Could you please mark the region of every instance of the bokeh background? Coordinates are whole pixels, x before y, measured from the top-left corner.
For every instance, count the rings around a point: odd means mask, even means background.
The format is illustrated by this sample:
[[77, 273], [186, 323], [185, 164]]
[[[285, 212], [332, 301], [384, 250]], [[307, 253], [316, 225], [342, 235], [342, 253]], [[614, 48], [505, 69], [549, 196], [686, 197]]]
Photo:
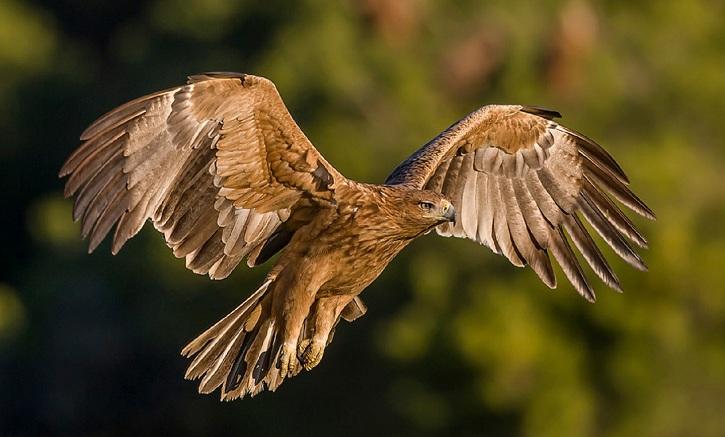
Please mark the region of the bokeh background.
[[[103, 0], [0, 1], [0, 149], [2, 190], [0, 264], [0, 435], [130, 435], [134, 434], [339, 435], [716, 436], [725, 435], [725, 129], [725, 3], [721, 0], [663, 0], [655, 2], [564, 0], [531, 1], [429, 0], [265, 1], [165, 0], [131, 3]], [[533, 103], [561, 110], [566, 124], [602, 142], [621, 161], [635, 188], [658, 214], [658, 222], [635, 219], [650, 238], [649, 273], [636, 272], [607, 251], [626, 288], [621, 296], [599, 285], [599, 302], [589, 305], [563, 280], [557, 292], [549, 292], [529, 270], [518, 269], [474, 243], [429, 236], [411, 245], [364, 294], [370, 312], [352, 325], [342, 324], [320, 367], [285, 383], [278, 392], [228, 404], [196, 393], [196, 384], [182, 379], [186, 363], [178, 351], [190, 339], [237, 305], [261, 281], [267, 266], [252, 271], [242, 267], [224, 282], [213, 282], [188, 272], [149, 226], [113, 258], [106, 244], [89, 257], [56, 174], [66, 156], [77, 146], [79, 133], [98, 115], [131, 98], [184, 82], [186, 74], [222, 70], [255, 73], [273, 79], [294, 116], [316, 146], [345, 176], [366, 181], [382, 181], [395, 164], [450, 124], [485, 103]]]

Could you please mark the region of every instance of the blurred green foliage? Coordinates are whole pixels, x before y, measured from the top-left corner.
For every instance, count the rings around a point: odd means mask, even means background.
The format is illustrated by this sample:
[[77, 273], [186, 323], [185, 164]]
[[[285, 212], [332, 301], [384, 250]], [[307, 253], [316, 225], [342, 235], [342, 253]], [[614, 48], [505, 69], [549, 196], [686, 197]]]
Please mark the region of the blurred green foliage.
[[[0, 296], [0, 433], [17, 435], [59, 433], [126, 434], [155, 432], [212, 435], [217, 433], [331, 435], [407, 434], [488, 435], [717, 436], [725, 434], [725, 226], [725, 130], [725, 2], [719, 0], [639, 2], [570, 0], [445, 1], [415, 0], [280, 1], [162, 0], [134, 3], [71, 0], [37, 1], [0, 1], [0, 118], [3, 197]], [[577, 296], [559, 273], [560, 291], [549, 293], [530, 271], [517, 269], [473, 243], [429, 237], [412, 244], [365, 293], [370, 312], [352, 325], [341, 326], [320, 367], [285, 384], [279, 392], [229, 404], [196, 394], [195, 385], [182, 380], [184, 360], [176, 354], [184, 343], [241, 301], [263, 276], [265, 267], [253, 271], [242, 267], [226, 281], [214, 283], [189, 272], [169, 253], [158, 234], [147, 228], [114, 259], [105, 247], [88, 257], [55, 174], [85, 126], [103, 112], [138, 95], [180, 83], [187, 74], [219, 70], [242, 71], [271, 77], [306, 134], [343, 174], [358, 180], [379, 181], [406, 155], [460, 117], [486, 103], [528, 103], [556, 108], [565, 115], [564, 123], [604, 143], [628, 171], [634, 187], [659, 215], [655, 224], [637, 220], [649, 238], [648, 273], [635, 272], [608, 252], [627, 292], [621, 295], [599, 287], [599, 301], [592, 306]]]

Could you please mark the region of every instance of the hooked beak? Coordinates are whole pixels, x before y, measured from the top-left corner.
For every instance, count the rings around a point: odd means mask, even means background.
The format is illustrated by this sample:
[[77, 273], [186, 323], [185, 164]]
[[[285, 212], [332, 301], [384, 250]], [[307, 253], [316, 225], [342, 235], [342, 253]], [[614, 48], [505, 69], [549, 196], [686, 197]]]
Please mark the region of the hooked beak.
[[443, 211], [443, 216], [442, 216], [446, 221], [450, 222], [454, 222], [456, 218], [456, 214], [455, 209], [452, 204], [448, 203], [447, 203]]

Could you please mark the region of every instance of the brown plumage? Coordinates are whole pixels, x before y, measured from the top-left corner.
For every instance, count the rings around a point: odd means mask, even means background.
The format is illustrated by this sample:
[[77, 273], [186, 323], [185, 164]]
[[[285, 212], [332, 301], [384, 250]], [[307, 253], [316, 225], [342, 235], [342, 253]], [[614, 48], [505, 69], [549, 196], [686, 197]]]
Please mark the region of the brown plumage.
[[190, 77], [187, 84], [133, 100], [102, 116], [81, 135], [83, 143], [68, 159], [59, 174], [67, 177], [65, 196], [75, 195], [74, 220], [81, 220], [83, 237], [89, 237], [92, 252], [115, 225], [112, 248], [114, 254], [150, 219], [177, 257], [185, 257], [187, 268], [215, 279], [227, 277], [243, 258], [251, 268], [282, 252], [260, 288], [232, 312], [186, 346], [182, 353], [193, 358], [185, 377], [200, 380], [199, 392], [208, 393], [220, 388], [222, 399], [229, 400], [266, 390], [275, 390], [284, 380], [318, 364], [340, 318], [351, 322], [367, 311], [359, 295], [409, 242], [434, 228], [439, 235], [469, 238], [485, 245], [518, 266], [529, 265], [549, 288], [557, 286], [549, 255], [553, 256], [577, 291], [592, 302], [595, 295], [570, 244], [569, 238], [602, 282], [620, 291], [620, 282], [582, 223], [583, 216], [621, 258], [641, 270], [647, 269], [630, 243], [646, 248], [646, 240], [611, 198], [652, 220], [654, 213], [627, 188], [629, 181], [613, 158], [593, 141], [552, 121], [559, 113], [540, 108], [520, 106], [484, 106], [448, 128], [398, 166], [383, 185], [362, 184], [345, 178], [319, 154], [291, 117], [272, 82], [264, 78], [234, 73], [210, 73]]

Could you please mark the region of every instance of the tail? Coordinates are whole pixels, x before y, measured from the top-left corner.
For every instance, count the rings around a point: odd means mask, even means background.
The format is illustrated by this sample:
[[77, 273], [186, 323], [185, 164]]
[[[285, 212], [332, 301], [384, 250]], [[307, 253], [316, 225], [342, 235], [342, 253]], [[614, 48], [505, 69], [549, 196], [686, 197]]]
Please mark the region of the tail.
[[210, 393], [221, 386], [221, 400], [231, 400], [243, 397], [247, 394], [253, 396], [266, 389], [273, 391], [284, 381], [276, 367], [279, 357], [281, 338], [270, 311], [271, 301], [268, 291], [275, 278], [268, 278], [265, 283], [237, 308], [191, 342], [183, 349], [182, 354], [187, 357], [195, 356], [185, 375], [186, 380], [202, 378], [199, 387], [199, 393]]

